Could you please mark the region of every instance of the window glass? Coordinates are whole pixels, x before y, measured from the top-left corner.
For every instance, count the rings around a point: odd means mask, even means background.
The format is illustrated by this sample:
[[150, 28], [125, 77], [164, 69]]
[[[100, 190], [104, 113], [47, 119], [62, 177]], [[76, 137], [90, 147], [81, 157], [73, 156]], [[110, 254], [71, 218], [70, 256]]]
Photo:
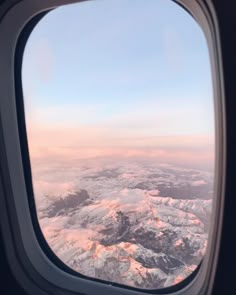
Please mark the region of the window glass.
[[177, 284], [190, 275], [197, 267], [203, 258], [206, 250], [213, 195], [215, 140], [213, 95], [209, 56], [206, 40], [200, 27], [190, 15], [174, 2], [165, 0], [104, 0], [100, 1], [87, 1], [58, 8], [47, 14], [34, 29], [27, 43], [23, 58], [22, 77], [27, 131], [31, 165], [33, 186], [38, 218], [45, 239], [56, 255], [68, 266], [79, 273], [88, 277], [144, 289], [159, 289]]

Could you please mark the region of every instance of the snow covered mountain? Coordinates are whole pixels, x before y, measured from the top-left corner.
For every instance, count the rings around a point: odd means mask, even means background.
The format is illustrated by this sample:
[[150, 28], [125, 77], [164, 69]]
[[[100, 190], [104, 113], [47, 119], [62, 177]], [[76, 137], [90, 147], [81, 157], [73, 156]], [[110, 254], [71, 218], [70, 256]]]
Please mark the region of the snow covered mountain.
[[[52, 189], [52, 170], [44, 171], [44, 178], [39, 179], [35, 186], [36, 202], [40, 224], [48, 244], [60, 259], [71, 268], [86, 276], [140, 288], [154, 289], [168, 287], [181, 281], [194, 271], [201, 261], [206, 250], [213, 192], [213, 175], [209, 172], [139, 161], [121, 162], [110, 162], [100, 160], [99, 164], [91, 162], [82, 162], [76, 168], [68, 170], [66, 174], [64, 169], [54, 169], [54, 175], [62, 185], [59, 191], [57, 185], [54, 181], [55, 190]], [[63, 175], [68, 175], [67, 179], [63, 179]]]

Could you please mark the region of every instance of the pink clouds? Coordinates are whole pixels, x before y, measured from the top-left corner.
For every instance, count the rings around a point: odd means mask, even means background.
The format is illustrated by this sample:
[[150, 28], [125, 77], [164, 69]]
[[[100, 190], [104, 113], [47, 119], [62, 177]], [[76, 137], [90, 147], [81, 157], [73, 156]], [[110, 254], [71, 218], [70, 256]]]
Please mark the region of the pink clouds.
[[[131, 158], [139, 160], [146, 159], [150, 159], [159, 163], [167, 163], [176, 165], [178, 164], [189, 168], [197, 166], [212, 167], [214, 164], [214, 151], [208, 147], [199, 149], [192, 147], [188, 147], [176, 148], [172, 147], [160, 148], [135, 148], [103, 147], [99, 148], [95, 147], [80, 147], [76, 148], [70, 147], [66, 148], [53, 146], [46, 147], [30, 145], [30, 153], [32, 160], [32, 164], [44, 163], [48, 166], [55, 163], [75, 166], [75, 162], [78, 160], [101, 158], [119, 159], [131, 159]], [[199, 185], [197, 183], [193, 185]]]
[[193, 181], [192, 184], [192, 186], [200, 186], [205, 184], [207, 183], [203, 180], [196, 180], [198, 181]]
[[36, 165], [44, 163], [47, 166], [61, 164], [73, 167], [77, 160], [86, 159], [102, 158], [119, 159], [150, 159], [159, 163], [179, 165], [189, 167], [196, 167], [213, 169], [215, 155], [214, 150], [214, 135], [205, 134], [192, 135], [158, 136], [131, 136], [116, 134], [114, 128], [88, 127], [72, 127], [68, 128], [47, 126], [35, 124], [28, 124], [28, 139], [32, 164]]
[[62, 182], [59, 178], [58, 181], [51, 182], [47, 181], [37, 180], [37, 177], [34, 181], [34, 189], [36, 193], [37, 191], [36, 196], [37, 198], [41, 198], [42, 197], [44, 192], [48, 192], [47, 193], [50, 197], [51, 195], [55, 196], [59, 196], [62, 197], [65, 193], [68, 194], [68, 192], [73, 191], [74, 185], [74, 184], [72, 181], [68, 182]]

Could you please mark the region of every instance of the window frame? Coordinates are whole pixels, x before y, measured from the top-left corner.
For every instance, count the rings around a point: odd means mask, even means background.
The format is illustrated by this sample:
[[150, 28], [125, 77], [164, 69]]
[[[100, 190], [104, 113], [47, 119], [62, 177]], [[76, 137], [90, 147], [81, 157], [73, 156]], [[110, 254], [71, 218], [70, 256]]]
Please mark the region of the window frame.
[[181, 283], [172, 287], [154, 291], [125, 287], [121, 288], [116, 284], [107, 284], [95, 279], [85, 279], [64, 268], [64, 264], [58, 259], [47, 256], [44, 250], [46, 246], [44, 239], [39, 238], [40, 233], [35, 232], [36, 214], [31, 214], [35, 210], [32, 189], [31, 175], [24, 115], [23, 98], [21, 82], [21, 65], [23, 52], [27, 39], [37, 22], [51, 9], [67, 4], [82, 2], [77, 0], [49, 0], [45, 1], [39, 0], [24, 0], [18, 2], [9, 9], [2, 19], [0, 27], [0, 40], [5, 40], [4, 45], [0, 50], [0, 73], [1, 77], [0, 91], [3, 95], [0, 102], [0, 136], [3, 140], [0, 143], [1, 158], [0, 163], [2, 182], [0, 186], [1, 191], [0, 205], [4, 214], [0, 218], [0, 224], [4, 238], [7, 242], [6, 249], [9, 262], [12, 267], [12, 271], [19, 282], [27, 290], [34, 290], [33, 294], [73, 294], [77, 293], [94, 294], [95, 289], [97, 294], [166, 294], [170, 293], [183, 295], [210, 294], [213, 283], [219, 249], [219, 245], [221, 233], [224, 203], [225, 149], [225, 116], [222, 68], [218, 25], [212, 2], [196, 1], [180, 0], [174, 1], [191, 13], [204, 32], [208, 45], [211, 63], [215, 111], [215, 189], [211, 225], [209, 235], [209, 240], [206, 254], [198, 270]]

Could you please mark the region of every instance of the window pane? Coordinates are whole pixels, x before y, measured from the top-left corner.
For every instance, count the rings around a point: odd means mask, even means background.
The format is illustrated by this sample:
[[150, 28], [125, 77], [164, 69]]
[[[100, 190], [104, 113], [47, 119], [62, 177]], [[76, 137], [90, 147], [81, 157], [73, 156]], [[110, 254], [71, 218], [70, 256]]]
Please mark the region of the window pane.
[[172, 286], [183, 280], [195, 270], [204, 256], [206, 250], [213, 195], [215, 135], [212, 84], [207, 44], [201, 29], [192, 17], [174, 2], [165, 0], [105, 0], [101, 1], [88, 1], [59, 8], [47, 14], [32, 32], [25, 49], [22, 72], [26, 119], [34, 192], [38, 219], [45, 238], [51, 248], [64, 263], [79, 273], [88, 277], [145, 289], [157, 289]]

